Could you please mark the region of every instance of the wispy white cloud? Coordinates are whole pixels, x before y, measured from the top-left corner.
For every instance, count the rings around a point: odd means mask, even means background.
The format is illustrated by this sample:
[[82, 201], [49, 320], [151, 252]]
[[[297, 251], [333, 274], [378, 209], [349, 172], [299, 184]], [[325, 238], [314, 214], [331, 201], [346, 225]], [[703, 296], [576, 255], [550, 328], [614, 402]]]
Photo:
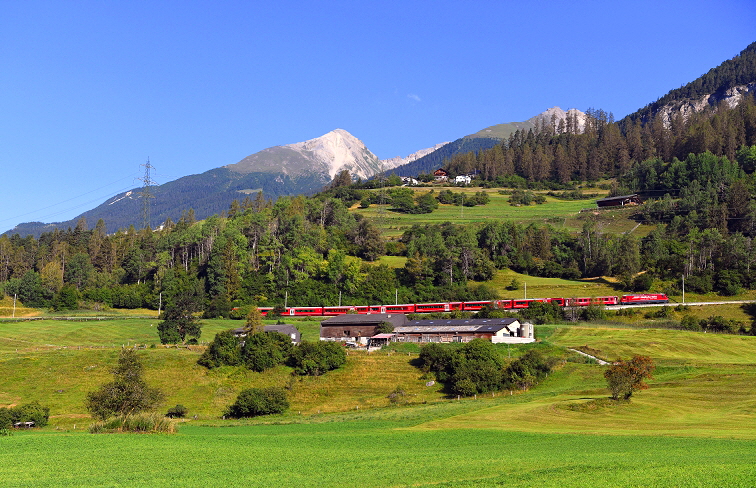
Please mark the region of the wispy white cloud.
[[420, 102], [422, 101], [420, 97], [418, 95], [414, 94], [408, 94], [407, 97], [416, 102]]

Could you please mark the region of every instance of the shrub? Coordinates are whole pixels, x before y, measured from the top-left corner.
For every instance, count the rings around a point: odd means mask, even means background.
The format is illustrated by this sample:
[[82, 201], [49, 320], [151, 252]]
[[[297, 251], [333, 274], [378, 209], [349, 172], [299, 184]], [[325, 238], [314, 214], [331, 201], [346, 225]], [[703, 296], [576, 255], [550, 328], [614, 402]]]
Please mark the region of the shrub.
[[244, 339], [244, 344], [241, 348], [241, 358], [243, 363], [250, 369], [254, 371], [261, 372], [284, 363], [292, 346], [290, 337], [276, 332], [263, 332], [249, 335]]
[[339, 343], [328, 341], [311, 342], [303, 341], [295, 347], [294, 347], [288, 361], [289, 366], [293, 367], [295, 374], [301, 375], [318, 376], [340, 367], [346, 363], [346, 355], [344, 350]]
[[79, 293], [76, 287], [72, 285], [64, 285], [58, 293], [54, 297], [52, 305], [56, 311], [72, 310], [76, 310], [78, 307]]
[[504, 371], [502, 381], [505, 388], [526, 390], [533, 386], [543, 379], [553, 368], [554, 360], [545, 358], [538, 350], [531, 349], [524, 355], [510, 364]]
[[44, 407], [35, 401], [35, 402], [9, 408], [0, 408], [0, 428], [7, 428], [11, 427], [18, 422], [34, 422], [34, 427], [43, 427], [47, 425], [49, 421], [49, 408]]
[[86, 407], [96, 419], [103, 420], [115, 415], [123, 416], [149, 410], [158, 405], [163, 400], [163, 393], [158, 389], [148, 387], [146, 383], [142, 378], [142, 362], [134, 349], [123, 349], [120, 354], [117, 367], [113, 369], [114, 381], [104, 384], [98, 390], [87, 394]]
[[275, 387], [270, 387], [266, 388], [254, 388], [243, 390], [238, 396], [236, 402], [228, 407], [225, 415], [234, 418], [252, 417], [271, 414], [282, 413], [289, 408], [289, 403], [286, 396], [286, 392], [283, 388]]
[[167, 412], [165, 416], [171, 418], [184, 418], [188, 412], [188, 410], [184, 405], [178, 404], [174, 407], [170, 408]]
[[447, 372], [451, 365], [453, 356], [453, 352], [450, 347], [437, 343], [430, 343], [421, 348], [418, 360], [421, 370], [427, 373], [432, 372], [436, 374], [436, 379], [441, 382], [445, 382], [448, 378]]
[[175, 433], [177, 429], [175, 424], [161, 415], [152, 413], [154, 414], [139, 414], [119, 416], [108, 420], [93, 423], [89, 428], [89, 433], [113, 433], [124, 432], [147, 433]]
[[392, 405], [396, 405], [406, 403], [406, 392], [401, 386], [397, 386], [387, 397]]
[[218, 333], [208, 347], [199, 358], [197, 363], [210, 369], [225, 365], [237, 366], [242, 363], [240, 340], [231, 330]]
[[591, 305], [581, 310], [580, 315], [582, 320], [589, 321], [602, 320], [606, 319], [606, 309], [602, 306], [597, 306]]
[[451, 394], [466, 396], [502, 389], [502, 360], [496, 348], [490, 341], [482, 339], [475, 339], [457, 348], [447, 345], [432, 343], [422, 347], [418, 361], [420, 367], [426, 372], [434, 372], [438, 381], [445, 383], [446, 388]]
[[686, 315], [681, 319], [680, 326], [683, 330], [700, 331], [701, 327], [699, 320], [695, 317], [690, 315]]
[[644, 317], [649, 319], [660, 318], [668, 318], [672, 317], [672, 308], [668, 306], [662, 306], [659, 310], [653, 311], [649, 311], [644, 314]]

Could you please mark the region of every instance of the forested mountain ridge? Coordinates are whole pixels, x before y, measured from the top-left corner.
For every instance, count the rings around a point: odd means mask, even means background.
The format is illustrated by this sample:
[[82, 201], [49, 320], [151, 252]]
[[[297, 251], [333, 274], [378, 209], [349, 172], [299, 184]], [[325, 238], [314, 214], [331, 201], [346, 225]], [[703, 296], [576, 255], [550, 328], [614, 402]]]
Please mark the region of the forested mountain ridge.
[[496, 125], [488, 127], [465, 137], [472, 138], [491, 138], [506, 139], [519, 130], [524, 131], [535, 129], [545, 124], [550, 124], [557, 128], [560, 122], [574, 125], [578, 132], [584, 129], [587, 117], [585, 113], [579, 110], [573, 108], [566, 111], [557, 106], [555, 106], [523, 122], [514, 122]]
[[[239, 162], [210, 170], [200, 174], [186, 176], [163, 184], [150, 187], [150, 224], [154, 229], [170, 218], [175, 221], [191, 208], [198, 220], [223, 212], [235, 200], [241, 200], [262, 190], [266, 198], [275, 199], [283, 195], [310, 195], [322, 189], [340, 171], [345, 169], [357, 177], [368, 178], [387, 167], [358, 139], [343, 129], [337, 129], [320, 137], [299, 143], [269, 148], [246, 157]], [[108, 234], [133, 225], [138, 228], [143, 225], [143, 189], [135, 188], [113, 197], [96, 207], [68, 221], [55, 223], [32, 222], [20, 224], [5, 233], [39, 236], [44, 232], [75, 227], [76, 223], [82, 218], [89, 222], [105, 221]]]
[[495, 147], [517, 132], [538, 129], [550, 124], [557, 128], [562, 123], [565, 128], [570, 127], [581, 132], [585, 126], [586, 114], [576, 109], [565, 111], [558, 107], [553, 107], [523, 122], [514, 122], [499, 124], [485, 128], [473, 134], [468, 135], [445, 144], [426, 155], [408, 163], [396, 167], [393, 172], [401, 176], [415, 176], [422, 173], [431, 173], [435, 170], [442, 167], [455, 156], [471, 152], [477, 152]]

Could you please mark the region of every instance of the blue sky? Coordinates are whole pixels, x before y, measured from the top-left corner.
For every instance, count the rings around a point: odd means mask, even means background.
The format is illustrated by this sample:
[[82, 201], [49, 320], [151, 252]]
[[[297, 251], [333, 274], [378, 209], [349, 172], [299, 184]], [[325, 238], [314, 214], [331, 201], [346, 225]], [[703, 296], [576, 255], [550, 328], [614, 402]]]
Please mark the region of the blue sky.
[[152, 177], [160, 183], [235, 162], [266, 147], [311, 139], [339, 127], [359, 137], [379, 158], [400, 156], [501, 123], [525, 120], [553, 106], [578, 109], [601, 108], [621, 118], [708, 71], [756, 40], [756, 7], [752, 1], [515, 1], [327, 1], [27, 1], [0, 0], [0, 158], [4, 183], [0, 192], [0, 232], [26, 221], [60, 221], [70, 219], [120, 191], [137, 186], [148, 156], [154, 168]]

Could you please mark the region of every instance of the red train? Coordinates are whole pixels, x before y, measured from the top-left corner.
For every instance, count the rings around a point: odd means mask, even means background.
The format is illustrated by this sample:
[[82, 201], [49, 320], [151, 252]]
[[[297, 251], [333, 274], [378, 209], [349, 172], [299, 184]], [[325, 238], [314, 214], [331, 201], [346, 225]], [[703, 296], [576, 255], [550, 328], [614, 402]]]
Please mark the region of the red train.
[[[528, 308], [533, 302], [553, 303], [563, 307], [568, 306], [590, 306], [648, 304], [660, 304], [669, 303], [669, 298], [664, 294], [638, 294], [634, 295], [592, 297], [566, 298], [509, 299], [489, 301], [449, 302], [414, 304], [354, 306], [298, 307], [289, 307], [285, 309], [284, 315], [295, 316], [336, 316], [355, 312], [359, 314], [389, 313], [400, 314], [463, 311], [477, 311], [490, 306], [499, 309], [521, 309]], [[274, 307], [259, 307], [262, 315], [266, 315]]]

